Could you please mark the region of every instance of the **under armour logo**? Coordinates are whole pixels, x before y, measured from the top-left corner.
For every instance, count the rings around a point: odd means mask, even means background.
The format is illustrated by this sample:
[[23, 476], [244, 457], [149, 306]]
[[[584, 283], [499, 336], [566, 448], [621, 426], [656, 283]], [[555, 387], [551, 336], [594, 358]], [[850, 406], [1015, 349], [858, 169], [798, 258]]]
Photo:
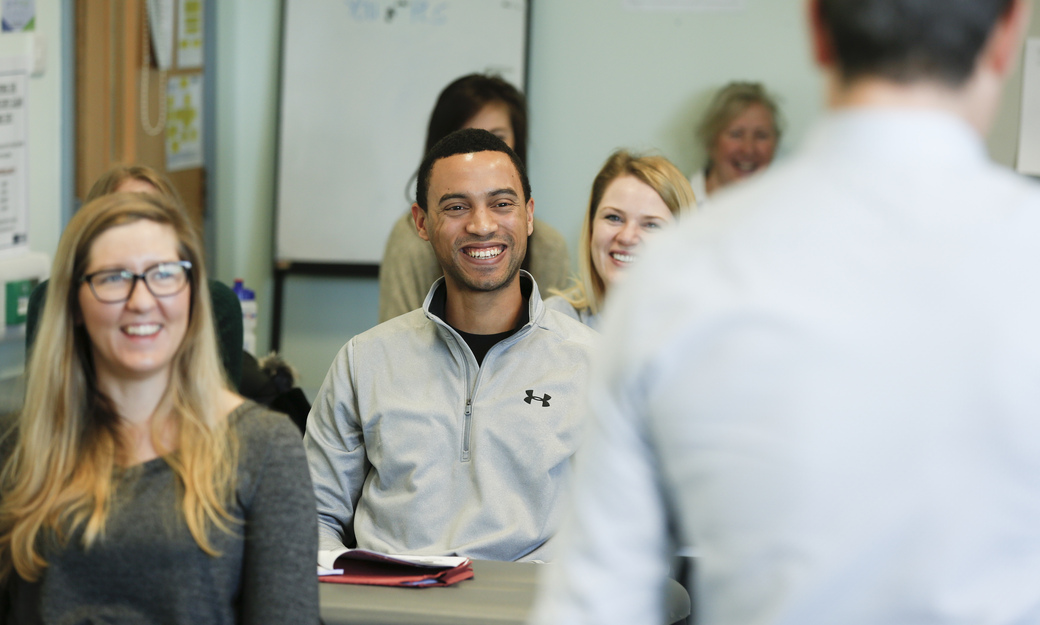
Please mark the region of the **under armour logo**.
[[547, 394], [541, 397], [535, 396], [533, 390], [528, 389], [530, 390], [526, 390], [527, 397], [523, 400], [528, 404], [531, 404], [533, 400], [538, 401], [542, 403], [542, 407], [549, 407], [549, 401], [551, 398], [551, 396]]

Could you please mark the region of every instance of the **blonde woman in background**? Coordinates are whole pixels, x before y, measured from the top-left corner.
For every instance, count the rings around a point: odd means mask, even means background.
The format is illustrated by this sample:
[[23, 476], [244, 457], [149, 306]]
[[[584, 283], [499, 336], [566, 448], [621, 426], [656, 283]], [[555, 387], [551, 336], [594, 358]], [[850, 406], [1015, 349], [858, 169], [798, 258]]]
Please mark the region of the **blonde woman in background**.
[[92, 201], [74, 215], [59, 243], [52, 270], [50, 289], [29, 363], [25, 407], [0, 441], [0, 623], [139, 622], [172, 624], [313, 623], [318, 622], [315, 503], [299, 434], [289, 419], [246, 401], [229, 390], [218, 357], [200, 237], [181, 210], [155, 193], [116, 193]]
[[666, 158], [659, 156], [637, 156], [620, 149], [609, 157], [594, 180], [579, 245], [579, 276], [574, 286], [546, 300], [546, 305], [595, 328], [608, 290], [630, 264], [636, 260], [645, 238], [674, 223], [680, 214], [696, 206], [694, 194], [684, 175]]
[[105, 172], [93, 183], [84, 200], [85, 204], [99, 197], [119, 192], [155, 193], [166, 198], [178, 206], [184, 206], [181, 197], [167, 177], [151, 167], [143, 165], [116, 165]]
[[690, 181], [698, 203], [703, 203], [717, 190], [762, 171], [771, 164], [781, 135], [780, 112], [775, 100], [760, 83], [744, 82], [732, 82], [723, 87], [714, 97], [698, 128], [697, 134], [707, 154], [707, 164], [691, 176]]

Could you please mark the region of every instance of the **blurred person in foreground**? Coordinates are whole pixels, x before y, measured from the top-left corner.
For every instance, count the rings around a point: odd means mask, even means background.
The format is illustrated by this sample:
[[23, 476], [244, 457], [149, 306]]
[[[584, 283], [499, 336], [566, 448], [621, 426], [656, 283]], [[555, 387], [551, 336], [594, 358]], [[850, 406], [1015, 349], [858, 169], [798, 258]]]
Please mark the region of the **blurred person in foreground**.
[[1023, 0], [816, 0], [808, 3], [814, 56], [826, 73], [830, 113], [818, 123], [798, 155], [665, 232], [619, 288], [603, 326], [606, 352], [590, 386], [596, 421], [579, 462], [573, 516], [560, 538], [559, 567], [548, 574], [534, 623], [661, 623], [663, 590], [674, 540], [696, 549], [694, 603], [697, 624], [1038, 623], [1040, 618], [1040, 291], [1040, 186], [988, 161], [982, 139], [994, 118], [1002, 86], [1018, 56], [1029, 7]]

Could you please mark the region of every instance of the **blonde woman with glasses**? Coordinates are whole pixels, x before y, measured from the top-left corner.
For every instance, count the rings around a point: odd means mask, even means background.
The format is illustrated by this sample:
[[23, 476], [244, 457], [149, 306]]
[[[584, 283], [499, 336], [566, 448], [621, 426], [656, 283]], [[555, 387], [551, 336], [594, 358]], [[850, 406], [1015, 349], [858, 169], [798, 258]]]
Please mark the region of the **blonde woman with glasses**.
[[199, 237], [181, 210], [154, 194], [120, 193], [93, 200], [73, 217], [58, 246], [46, 305], [28, 368], [25, 407], [0, 444], [0, 623], [110, 622], [187, 623], [314, 623], [318, 622], [315, 503], [298, 432], [288, 419], [242, 399], [229, 390], [219, 362]]

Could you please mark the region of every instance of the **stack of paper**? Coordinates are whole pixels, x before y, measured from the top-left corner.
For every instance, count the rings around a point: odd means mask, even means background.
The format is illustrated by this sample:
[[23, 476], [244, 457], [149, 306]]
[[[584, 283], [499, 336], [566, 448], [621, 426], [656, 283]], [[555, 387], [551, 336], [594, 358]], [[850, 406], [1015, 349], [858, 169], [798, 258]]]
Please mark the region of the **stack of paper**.
[[318, 552], [318, 574], [322, 582], [411, 587], [446, 586], [474, 577], [469, 558], [458, 557], [391, 555], [366, 550], [342, 548], [337, 550], [323, 551]]

